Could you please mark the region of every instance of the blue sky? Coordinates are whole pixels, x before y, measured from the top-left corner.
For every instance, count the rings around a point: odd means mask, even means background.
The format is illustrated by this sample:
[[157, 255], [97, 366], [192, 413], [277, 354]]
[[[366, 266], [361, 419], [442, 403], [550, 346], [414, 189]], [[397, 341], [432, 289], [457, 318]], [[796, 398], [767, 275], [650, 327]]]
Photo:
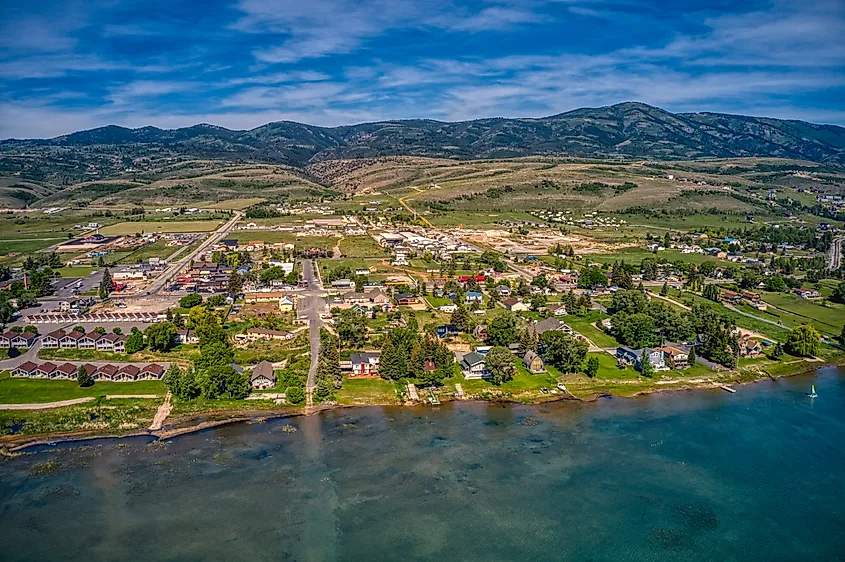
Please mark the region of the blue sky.
[[231, 128], [251, 128], [271, 121], [287, 119], [328, 126], [395, 118], [469, 119], [495, 116], [538, 117], [583, 107], [637, 100], [673, 111], [717, 111], [845, 124], [845, 3], [841, 0], [715, 1], [555, 0], [477, 1], [447, 0], [249, 0], [157, 1], [129, 0], [43, 1], [0, 0], [0, 138], [47, 137], [103, 125], [178, 127], [207, 122]]

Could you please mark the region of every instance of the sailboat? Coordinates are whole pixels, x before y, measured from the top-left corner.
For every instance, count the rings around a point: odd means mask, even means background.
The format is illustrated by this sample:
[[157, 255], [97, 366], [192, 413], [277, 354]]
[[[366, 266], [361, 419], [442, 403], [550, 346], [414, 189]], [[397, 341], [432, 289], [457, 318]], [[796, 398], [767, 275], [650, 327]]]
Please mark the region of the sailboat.
[[811, 392], [807, 395], [812, 398], [816, 398], [818, 396], [815, 390], [815, 389], [814, 385], [811, 385]]

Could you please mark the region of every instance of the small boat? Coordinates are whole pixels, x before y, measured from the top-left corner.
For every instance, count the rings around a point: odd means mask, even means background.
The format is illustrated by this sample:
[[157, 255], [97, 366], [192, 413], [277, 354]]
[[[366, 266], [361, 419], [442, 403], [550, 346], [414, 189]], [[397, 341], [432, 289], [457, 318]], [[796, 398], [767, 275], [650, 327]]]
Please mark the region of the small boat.
[[814, 385], [811, 385], [811, 392], [807, 395], [812, 398], [816, 398], [818, 396], [815, 390], [815, 389]]

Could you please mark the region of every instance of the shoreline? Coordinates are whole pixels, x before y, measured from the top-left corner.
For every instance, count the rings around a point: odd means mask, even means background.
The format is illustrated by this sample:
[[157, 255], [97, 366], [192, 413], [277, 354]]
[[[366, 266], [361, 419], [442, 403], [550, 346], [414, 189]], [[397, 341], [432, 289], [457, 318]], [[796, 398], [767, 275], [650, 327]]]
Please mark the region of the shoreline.
[[[276, 419], [303, 417], [335, 410], [387, 406], [409, 408], [425, 406], [425, 403], [403, 404], [376, 402], [364, 404], [333, 404], [316, 406], [309, 410], [304, 408], [299, 411], [269, 412], [247, 409], [198, 412], [174, 419], [165, 429], [136, 431], [125, 433], [91, 433], [79, 432], [51, 433], [28, 436], [5, 436], [0, 439], [0, 456], [14, 456], [29, 453], [25, 450], [36, 446], [106, 439], [119, 439], [139, 437], [152, 437], [158, 442], [230, 424], [249, 422], [256, 423]], [[655, 387], [624, 396], [619, 396], [609, 392], [602, 392], [586, 398], [580, 398], [570, 394], [526, 402], [505, 398], [475, 398], [463, 400], [447, 399], [442, 403], [465, 402], [503, 404], [540, 405], [568, 401], [592, 404], [602, 398], [611, 397], [630, 399], [660, 393], [687, 391], [725, 391], [714, 382], [707, 385], [697, 383], [691, 386]], [[785, 378], [811, 374], [825, 368], [837, 368], [845, 365], [845, 359], [839, 361], [826, 363], [790, 373], [773, 376], [767, 372], [751, 380], [731, 382], [733, 386], [743, 387], [767, 380], [774, 381]], [[197, 419], [205, 420], [198, 423], [179, 427], [174, 426], [184, 423], [188, 424]], [[206, 418], [217, 415], [226, 416], [220, 419], [210, 420]]]

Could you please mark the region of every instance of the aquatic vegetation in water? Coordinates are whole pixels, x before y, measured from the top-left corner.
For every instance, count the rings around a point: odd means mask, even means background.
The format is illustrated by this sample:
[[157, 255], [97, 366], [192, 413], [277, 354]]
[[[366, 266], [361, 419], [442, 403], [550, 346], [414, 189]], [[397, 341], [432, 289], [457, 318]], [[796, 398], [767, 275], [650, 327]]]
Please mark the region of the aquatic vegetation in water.
[[[285, 433], [295, 433], [299, 430], [295, 426], [288, 424], [284, 424], [279, 430]], [[354, 424], [344, 424], [344, 429], [345, 429], [349, 427], [354, 428]]]
[[37, 463], [30, 467], [29, 474], [31, 476], [47, 475], [60, 471], [61, 465], [56, 459], [51, 459], [42, 463]]

